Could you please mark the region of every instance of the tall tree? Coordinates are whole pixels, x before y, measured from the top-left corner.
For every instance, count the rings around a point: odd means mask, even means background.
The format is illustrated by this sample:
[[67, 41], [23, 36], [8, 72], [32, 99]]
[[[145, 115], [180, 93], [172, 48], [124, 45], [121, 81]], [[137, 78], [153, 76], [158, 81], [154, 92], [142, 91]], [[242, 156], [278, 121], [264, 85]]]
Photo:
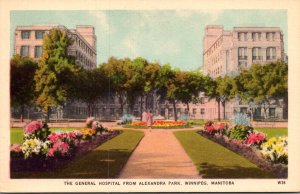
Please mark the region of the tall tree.
[[21, 111], [21, 122], [23, 122], [25, 106], [29, 106], [33, 101], [36, 95], [35, 90], [35, 83], [34, 78], [35, 72], [37, 68], [37, 64], [31, 59], [28, 57], [22, 57], [18, 55], [14, 55], [16, 56], [13, 56], [10, 62], [11, 69], [11, 73], [10, 77], [11, 81], [10, 87], [11, 101], [11, 106], [14, 107], [20, 107]]
[[177, 113], [176, 106], [177, 100], [178, 100], [176, 95], [178, 87], [177, 88], [178, 84], [176, 82], [176, 73], [171, 67], [169, 64], [166, 64], [162, 66], [159, 72], [156, 84], [160, 91], [159, 92], [161, 96], [162, 96], [172, 104], [173, 108], [174, 116], [174, 120], [177, 121]]
[[198, 97], [199, 93], [204, 91], [204, 77], [200, 72], [186, 71], [176, 71], [176, 80], [177, 86], [176, 95], [177, 99], [186, 104], [187, 106], [187, 111], [189, 115], [190, 110], [189, 107], [189, 103], [194, 99]]
[[67, 99], [70, 93], [74, 76], [74, 74], [78, 72], [80, 68], [74, 64], [74, 60], [69, 57], [67, 49], [72, 43], [71, 39], [67, 36], [66, 32], [60, 30], [56, 28], [50, 30], [49, 34], [46, 34], [43, 40], [43, 52], [42, 56], [38, 62], [38, 69], [35, 76], [36, 86], [36, 90], [38, 93], [37, 101], [36, 102], [38, 106], [42, 107], [43, 111], [47, 114], [47, 121], [49, 121], [50, 111], [51, 113], [51, 107], [56, 107], [63, 106]]
[[[244, 100], [249, 101], [253, 100], [257, 103], [262, 105], [264, 112], [266, 118], [266, 111], [269, 106], [271, 101], [274, 100], [278, 101], [278, 100], [282, 99], [286, 102], [283, 104], [287, 105], [288, 89], [288, 65], [281, 61], [277, 61], [277, 62], [264, 65], [260, 65], [256, 64], [252, 65], [250, 69], [242, 71], [238, 78], [237, 78], [240, 83], [237, 90], [241, 90], [245, 93], [242, 95], [240, 95]], [[241, 92], [238, 93], [241, 94]]]
[[83, 70], [76, 75], [76, 81], [73, 87], [76, 88], [76, 93], [74, 93], [74, 96], [76, 96], [78, 100], [79, 100], [87, 104], [88, 112], [88, 116], [94, 116], [95, 112], [94, 110], [94, 106], [97, 101], [100, 97], [102, 97], [106, 96], [108, 88], [107, 89], [108, 81], [108, 80], [103, 70], [99, 68], [94, 68], [96, 69], [87, 70]]
[[127, 89], [127, 85], [126, 85], [129, 79], [128, 77], [128, 73], [130, 66], [131, 60], [128, 58], [123, 59], [119, 59], [112, 57], [110, 57], [107, 63], [102, 64], [100, 68], [104, 71], [108, 78], [109, 85], [107, 86], [111, 88], [112, 92], [114, 92], [117, 96], [120, 106], [120, 114], [123, 115], [124, 108], [125, 102], [126, 104]]
[[229, 76], [225, 76], [223, 77], [219, 77], [216, 79], [217, 85], [216, 92], [220, 99], [223, 106], [223, 119], [226, 119], [226, 111], [225, 109], [226, 105], [226, 101], [227, 101], [235, 97], [236, 90], [236, 86], [237, 87], [233, 78]]
[[220, 113], [221, 105], [221, 100], [220, 96], [217, 91], [217, 84], [216, 80], [212, 79], [211, 77], [207, 76], [205, 80], [205, 88], [206, 94], [209, 98], [209, 101], [213, 99], [216, 100], [216, 101], [218, 105], [218, 120], [221, 120], [221, 111]]

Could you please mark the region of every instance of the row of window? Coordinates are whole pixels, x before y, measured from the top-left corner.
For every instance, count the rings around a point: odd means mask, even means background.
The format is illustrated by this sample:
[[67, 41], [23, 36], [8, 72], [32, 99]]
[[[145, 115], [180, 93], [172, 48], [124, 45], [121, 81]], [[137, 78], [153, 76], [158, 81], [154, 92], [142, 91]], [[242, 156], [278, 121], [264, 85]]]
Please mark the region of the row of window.
[[[252, 32], [251, 35], [253, 41], [260, 41], [262, 38], [262, 33], [260, 32]], [[248, 39], [248, 33], [246, 32], [239, 32], [238, 35], [238, 40], [241, 41], [247, 41]], [[268, 32], [266, 33], [265, 34], [265, 39], [268, 41], [274, 41], [275, 39], [275, 32]]]
[[222, 72], [222, 66], [220, 66], [211, 71], [209, 69], [208, 74], [214, 77], [219, 76]]
[[[176, 109], [178, 115], [181, 114], [187, 114], [187, 108], [184, 109], [184, 111], [180, 111], [182, 110], [179, 108]], [[167, 116], [165, 115], [166, 113], [165, 109], [161, 109], [160, 111], [160, 115], [163, 116]], [[200, 108], [199, 111], [200, 114], [203, 115], [205, 114], [205, 108]], [[169, 108], [168, 111], [169, 115], [173, 115], [173, 108]], [[195, 115], [197, 114], [197, 109], [195, 108], [192, 109], [192, 114]]]
[[[252, 60], [261, 60], [263, 59], [262, 52], [262, 48], [260, 47], [256, 47], [252, 48]], [[248, 48], [246, 47], [239, 47], [238, 50], [238, 59], [241, 60], [247, 60], [248, 58]], [[276, 59], [276, 48], [274, 47], [268, 47], [266, 50], [266, 60], [269, 60]]]
[[221, 46], [223, 39], [223, 37], [220, 37], [209, 49], [206, 53], [207, 57], [214, 53], [215, 50]]
[[83, 41], [75, 35], [76, 36], [73, 36], [74, 39], [76, 44], [83, 50], [87, 53], [92, 57], [94, 57], [94, 54], [92, 50], [86, 45], [84, 41]]
[[77, 51], [76, 52], [76, 57], [81, 63], [86, 65], [87, 67], [92, 68], [93, 66], [93, 62], [92, 62], [86, 57], [81, 53]]
[[[38, 30], [33, 32], [35, 32], [35, 39], [43, 39], [45, 34], [45, 31]], [[24, 39], [30, 39], [30, 37], [31, 31], [27, 30], [22, 30], [21, 33], [21, 38]]]
[[[38, 58], [42, 56], [42, 46], [35, 46], [34, 49], [34, 58]], [[22, 47], [21, 45], [20, 54], [22, 56], [29, 56], [29, 48], [31, 47], [24, 45]]]

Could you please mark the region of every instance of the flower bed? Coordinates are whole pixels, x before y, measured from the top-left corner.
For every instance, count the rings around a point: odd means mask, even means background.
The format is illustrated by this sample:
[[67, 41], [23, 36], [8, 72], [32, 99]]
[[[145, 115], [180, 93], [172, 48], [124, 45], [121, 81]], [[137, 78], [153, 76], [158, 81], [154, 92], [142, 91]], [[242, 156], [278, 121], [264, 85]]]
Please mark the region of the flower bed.
[[[161, 120], [157, 120], [153, 122], [151, 127], [154, 128], [172, 129], [175, 128], [185, 128], [189, 127], [188, 123], [184, 121], [175, 121]], [[147, 124], [146, 122], [136, 121], [128, 125], [125, 125], [125, 127], [132, 128], [147, 128]]]
[[267, 136], [261, 133], [254, 131], [252, 127], [247, 126], [237, 125], [231, 129], [226, 128], [214, 127], [215, 125], [211, 122], [207, 122], [205, 125], [204, 130], [198, 131], [199, 134], [213, 141], [222, 145], [232, 151], [238, 153], [257, 165], [259, 167], [273, 174], [277, 178], [287, 178], [287, 165], [288, 161], [287, 154], [287, 139], [283, 137], [273, 138], [267, 140]]
[[74, 158], [83, 154], [97, 147], [108, 140], [120, 134], [120, 131], [113, 131], [103, 130], [103, 127], [95, 124], [90, 128], [86, 128], [79, 131], [65, 132], [56, 132], [50, 133], [46, 124], [41, 123], [43, 122], [34, 121], [27, 125], [24, 130], [24, 143], [21, 145], [11, 144], [11, 171], [29, 171], [52, 170], [63, 166]]

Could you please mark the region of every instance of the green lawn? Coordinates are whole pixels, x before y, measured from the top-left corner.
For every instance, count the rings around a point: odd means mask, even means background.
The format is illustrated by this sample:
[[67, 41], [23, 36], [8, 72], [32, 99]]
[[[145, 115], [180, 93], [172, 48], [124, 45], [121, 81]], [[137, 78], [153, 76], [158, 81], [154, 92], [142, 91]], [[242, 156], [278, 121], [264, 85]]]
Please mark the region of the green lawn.
[[271, 176], [243, 157], [237, 154], [214, 142], [207, 139], [196, 133], [196, 131], [176, 131], [178, 132], [173, 132], [190, 157], [196, 166], [203, 178], [271, 178]]
[[124, 166], [129, 158], [131, 154], [140, 141], [144, 135], [143, 132], [130, 130], [124, 130], [123, 133], [103, 144], [94, 150], [90, 152], [85, 155], [75, 159], [62, 169], [54, 171], [46, 172], [22, 172], [12, 173], [11, 176], [13, 178], [117, 178], [121, 170]]
[[267, 138], [270, 138], [276, 136], [287, 136], [288, 134], [288, 129], [286, 128], [255, 128], [256, 131], [257, 129], [257, 131], [265, 133], [267, 136]]
[[[11, 128], [10, 136], [10, 140], [11, 144], [22, 144], [23, 142], [23, 129], [21, 128]], [[50, 131], [72, 131], [77, 129], [79, 128], [50, 128]]]

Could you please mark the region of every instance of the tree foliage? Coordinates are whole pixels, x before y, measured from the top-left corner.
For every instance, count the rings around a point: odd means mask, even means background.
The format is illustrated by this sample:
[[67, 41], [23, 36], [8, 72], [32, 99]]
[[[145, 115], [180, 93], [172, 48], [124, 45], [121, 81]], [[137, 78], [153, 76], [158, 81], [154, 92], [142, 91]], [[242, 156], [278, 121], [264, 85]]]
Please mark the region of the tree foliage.
[[38, 65], [38, 69], [35, 76], [36, 86], [36, 90], [38, 93], [37, 101], [36, 102], [38, 106], [42, 107], [43, 111], [49, 114], [51, 107], [56, 107], [63, 106], [66, 101], [71, 93], [70, 93], [74, 77], [74, 75], [81, 69], [74, 64], [74, 60], [68, 57], [68, 48], [72, 43], [71, 39], [67, 36], [66, 32], [54, 28], [47, 34], [46, 34], [43, 40], [43, 52], [42, 56], [39, 60]]
[[37, 68], [37, 64], [31, 59], [28, 57], [22, 57], [18, 55], [14, 55], [16, 56], [13, 56], [10, 62], [11, 70], [11, 74], [10, 76], [11, 82], [10, 86], [11, 104], [12, 107], [20, 107], [21, 109], [21, 120], [23, 123], [23, 118], [24, 110], [25, 106], [29, 106], [34, 100], [36, 95], [35, 90], [35, 82], [34, 78], [35, 72]]

